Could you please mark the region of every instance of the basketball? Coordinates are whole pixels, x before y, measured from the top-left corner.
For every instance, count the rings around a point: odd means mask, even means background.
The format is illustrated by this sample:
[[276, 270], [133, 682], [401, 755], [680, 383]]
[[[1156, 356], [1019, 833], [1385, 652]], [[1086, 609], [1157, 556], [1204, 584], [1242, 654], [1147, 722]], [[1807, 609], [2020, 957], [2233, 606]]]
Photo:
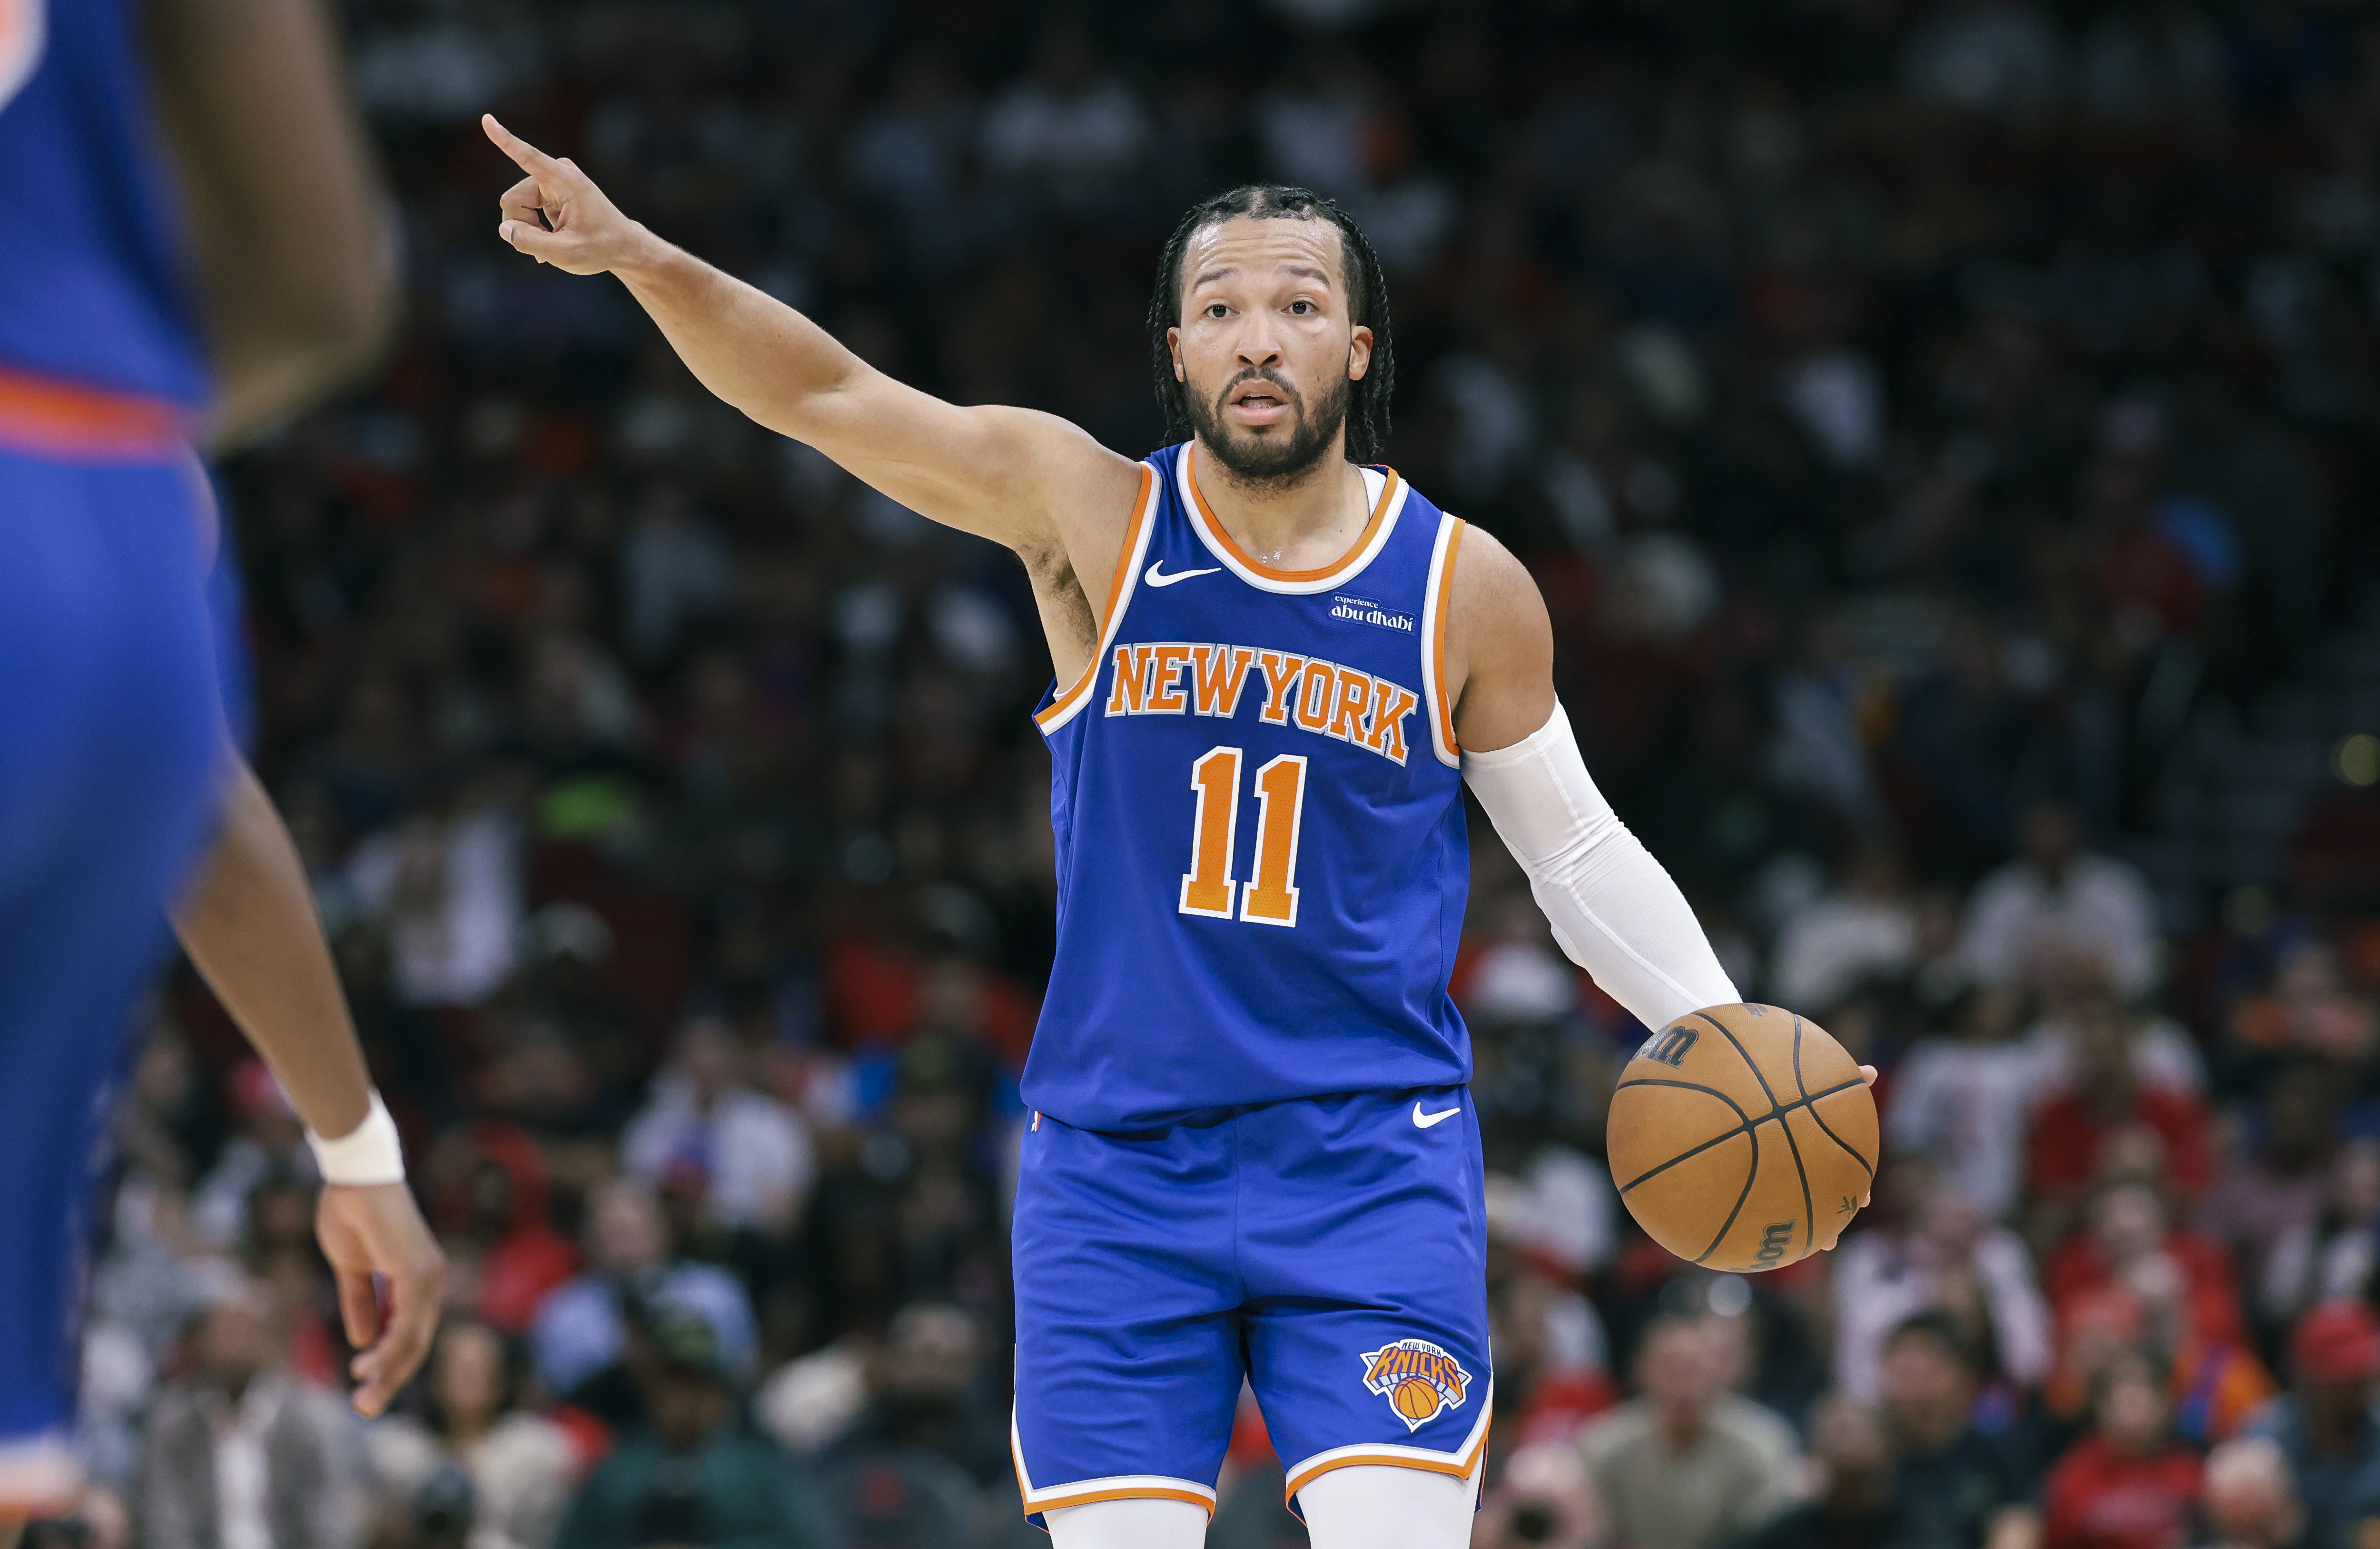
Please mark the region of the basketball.
[[1410, 1420], [1427, 1420], [1438, 1412], [1441, 1400], [1437, 1391], [1428, 1381], [1415, 1376], [1399, 1383], [1392, 1392], [1392, 1403], [1398, 1413]]
[[1639, 1225], [1667, 1250], [1705, 1268], [1742, 1273], [1775, 1269], [1831, 1247], [1870, 1189], [1878, 1151], [1878, 1114], [1855, 1061], [1832, 1036], [1805, 1018], [1774, 1006], [1738, 1005], [1706, 1008], [1674, 1021], [1647, 1040], [1621, 1072], [1608, 1116], [1607, 1153], [1615, 1184]]

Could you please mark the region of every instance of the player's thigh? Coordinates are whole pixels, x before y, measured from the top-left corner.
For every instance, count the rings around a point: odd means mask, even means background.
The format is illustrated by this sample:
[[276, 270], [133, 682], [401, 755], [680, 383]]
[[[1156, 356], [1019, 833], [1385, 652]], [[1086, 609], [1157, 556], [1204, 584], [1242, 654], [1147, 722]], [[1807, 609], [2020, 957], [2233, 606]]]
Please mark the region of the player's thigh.
[[1202, 1549], [1209, 1519], [1204, 1509], [1187, 1503], [1162, 1499], [1119, 1499], [1049, 1511], [1045, 1519], [1053, 1549]]
[[102, 1092], [118, 1066], [131, 1006], [168, 944], [164, 910], [203, 844], [212, 802], [219, 717], [186, 473], [176, 468], [88, 468], [0, 454], [0, 1445], [53, 1433], [65, 1420], [70, 1364], [63, 1359], [79, 1204], [87, 1194]]
[[1076, 1130], [1044, 1116], [1024, 1136], [1013, 1238], [1016, 1311], [1014, 1458], [1029, 1515], [1099, 1499], [1167, 1498], [1208, 1511], [1243, 1379], [1238, 1285], [1232, 1261], [1232, 1154], [1227, 1134], [1184, 1126], [1149, 1136], [1123, 1137]]
[[1484, 1449], [1492, 1394], [1485, 1277], [1486, 1229], [1482, 1170], [1466, 1094], [1458, 1090], [1418, 1095], [1419, 1117], [1448, 1114], [1439, 1122], [1415, 1123], [1416, 1093], [1376, 1094], [1281, 1106], [1249, 1140], [1279, 1175], [1251, 1195], [1242, 1240], [1252, 1299], [1245, 1314], [1250, 1378], [1294, 1494], [1325, 1472], [1372, 1464], [1393, 1464], [1462, 1479], [1475, 1471]]
[[1480, 1482], [1476, 1469], [1466, 1478], [1396, 1467], [1355, 1466], [1319, 1474], [1298, 1493], [1298, 1505], [1308, 1530], [1312, 1549], [1458, 1549], [1471, 1543]]

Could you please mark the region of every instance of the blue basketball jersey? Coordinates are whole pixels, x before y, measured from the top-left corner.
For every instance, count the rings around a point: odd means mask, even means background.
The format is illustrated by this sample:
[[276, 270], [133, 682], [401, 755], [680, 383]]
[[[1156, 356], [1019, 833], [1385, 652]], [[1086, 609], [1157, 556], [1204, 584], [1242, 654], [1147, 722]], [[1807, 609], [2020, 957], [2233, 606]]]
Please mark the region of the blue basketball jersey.
[[1344, 560], [1318, 572], [1271, 570], [1243, 552], [1205, 506], [1188, 444], [1150, 457], [1090, 671], [1036, 712], [1050, 750], [1059, 897], [1056, 964], [1021, 1089], [1029, 1106], [1082, 1129], [1146, 1128], [1208, 1110], [1342, 1093], [1459, 1086], [1471, 1078], [1467, 1031], [1447, 992], [1467, 898], [1468, 854], [1458, 753], [1442, 685], [1444, 598], [1463, 528], [1388, 470], [1365, 469], [1371, 520]]
[[140, 54], [139, 8], [129, 0], [0, 0], [0, 366], [196, 409], [211, 391], [178, 221], [152, 115], [148, 78]]

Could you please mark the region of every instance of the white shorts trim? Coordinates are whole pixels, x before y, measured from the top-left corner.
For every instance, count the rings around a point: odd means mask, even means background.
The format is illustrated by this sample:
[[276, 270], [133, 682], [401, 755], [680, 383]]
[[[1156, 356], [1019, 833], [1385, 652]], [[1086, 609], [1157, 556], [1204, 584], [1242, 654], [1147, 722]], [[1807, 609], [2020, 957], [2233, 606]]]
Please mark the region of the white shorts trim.
[[1468, 1479], [1478, 1468], [1483, 1459], [1493, 1410], [1493, 1386], [1491, 1379], [1474, 1426], [1459, 1448], [1446, 1452], [1390, 1443], [1359, 1444], [1320, 1451], [1288, 1468], [1285, 1482], [1285, 1500], [1293, 1503], [1297, 1492], [1318, 1476], [1340, 1468], [1362, 1465], [1406, 1467]]
[[1012, 1405], [1011, 1454], [1026, 1518], [1030, 1519], [1050, 1510], [1117, 1499], [1146, 1498], [1180, 1500], [1202, 1507], [1211, 1519], [1217, 1503], [1214, 1488], [1173, 1476], [1144, 1475], [1107, 1476], [1038, 1488], [1032, 1483], [1024, 1456], [1014, 1409]]

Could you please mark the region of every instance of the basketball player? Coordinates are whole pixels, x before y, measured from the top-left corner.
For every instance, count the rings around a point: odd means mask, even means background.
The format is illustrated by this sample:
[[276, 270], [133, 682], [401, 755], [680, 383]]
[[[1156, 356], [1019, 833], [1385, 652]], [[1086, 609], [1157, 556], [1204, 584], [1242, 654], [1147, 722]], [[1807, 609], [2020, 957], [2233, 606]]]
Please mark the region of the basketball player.
[[942, 403], [873, 370], [796, 311], [667, 244], [622, 213], [576, 165], [547, 156], [487, 118], [487, 133], [528, 175], [501, 198], [501, 238], [566, 272], [618, 275], [706, 385], [761, 424], [813, 445], [889, 496], [934, 519], [1009, 545], [1027, 566], [1058, 677], [1036, 718], [1050, 746], [1060, 894], [1057, 962], [1022, 1087], [1030, 1107], [1014, 1219], [1017, 1337], [1013, 1448], [1026, 1510], [1064, 1549], [1187, 1549], [1201, 1543], [1243, 1377], [1253, 1386], [1318, 1549], [1446, 1549], [1467, 1543], [1493, 1397], [1485, 1299], [1482, 1180], [1465, 1030], [1446, 992], [1466, 897], [1465, 780], [1524, 867], [1564, 948], [1648, 1027], [1739, 997], [1681, 894], [1597, 793], [1553, 692], [1549, 617], [1529, 574], [1505, 549], [1378, 466], [1393, 368], [1387, 298], [1373, 249], [1337, 206], [1296, 189], [1241, 188], [1190, 211], [1161, 258], [1148, 322], [1157, 386], [1178, 443], [1135, 464], [1046, 413]]
[[[157, 0], [145, 18], [130, 0], [0, 0], [0, 1544], [27, 1516], [68, 1503], [79, 1482], [67, 1438], [78, 1360], [71, 1333], [91, 1161], [135, 1001], [163, 951], [168, 908], [192, 958], [282, 1080], [309, 1128], [326, 1179], [317, 1222], [356, 1357], [355, 1408], [378, 1414], [419, 1363], [434, 1325], [443, 1265], [404, 1184], [394, 1128], [370, 1088], [300, 864], [284, 824], [226, 736], [217, 664], [228, 640], [206, 600], [215, 518], [192, 440], [229, 445], [288, 416], [370, 356], [389, 309], [388, 226], [339, 90], [327, 30], [311, 0]], [[374, 1275], [388, 1284], [388, 1317], [375, 1300]], [[160, 130], [181, 176], [168, 177]]]

